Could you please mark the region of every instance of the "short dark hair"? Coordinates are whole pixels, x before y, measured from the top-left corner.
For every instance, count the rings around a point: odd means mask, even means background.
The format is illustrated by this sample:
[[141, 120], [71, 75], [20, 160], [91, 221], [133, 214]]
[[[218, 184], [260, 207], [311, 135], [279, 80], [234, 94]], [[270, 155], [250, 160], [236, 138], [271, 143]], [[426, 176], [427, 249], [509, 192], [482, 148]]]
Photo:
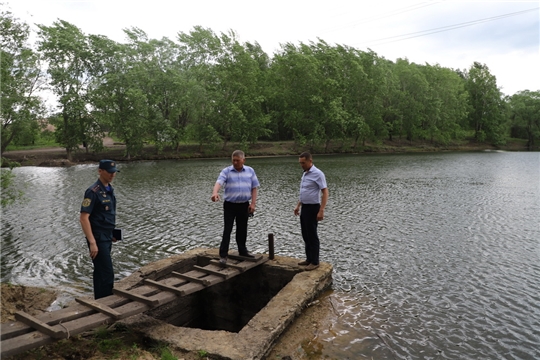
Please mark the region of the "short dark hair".
[[312, 155], [308, 152], [305, 152], [301, 153], [299, 157], [301, 158], [305, 158], [306, 160], [310, 160], [312, 159]]

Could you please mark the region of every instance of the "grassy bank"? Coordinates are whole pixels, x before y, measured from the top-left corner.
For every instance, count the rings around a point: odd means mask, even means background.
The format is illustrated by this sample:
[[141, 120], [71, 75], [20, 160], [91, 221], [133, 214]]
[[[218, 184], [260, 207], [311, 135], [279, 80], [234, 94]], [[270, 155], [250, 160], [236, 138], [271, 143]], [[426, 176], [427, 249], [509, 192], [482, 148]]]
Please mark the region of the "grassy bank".
[[[146, 145], [140, 154], [127, 158], [124, 144], [114, 143], [105, 147], [104, 151], [98, 153], [88, 152], [81, 148], [74, 152], [71, 161], [67, 161], [66, 150], [58, 147], [35, 148], [27, 149], [20, 148], [12, 151], [6, 151], [2, 156], [23, 166], [67, 166], [82, 163], [96, 162], [100, 159], [107, 158], [119, 161], [131, 161], [177, 159], [218, 158], [229, 157], [233, 150], [241, 147], [236, 143], [229, 143], [225, 146], [221, 145], [200, 147], [194, 144], [185, 144], [176, 149], [168, 149], [158, 150], [154, 145]], [[251, 145], [245, 151], [248, 157], [297, 155], [303, 151], [309, 151], [315, 154], [350, 154], [424, 152], [501, 150], [514, 151], [526, 151], [526, 141], [521, 139], [510, 139], [506, 145], [498, 147], [483, 143], [478, 143], [473, 140], [465, 140], [445, 145], [434, 144], [424, 141], [416, 141], [412, 142], [403, 140], [386, 141], [378, 143], [368, 143], [356, 146], [347, 141], [330, 143], [327, 147], [318, 145], [310, 146], [306, 145], [302, 146], [292, 141], [260, 142]]]

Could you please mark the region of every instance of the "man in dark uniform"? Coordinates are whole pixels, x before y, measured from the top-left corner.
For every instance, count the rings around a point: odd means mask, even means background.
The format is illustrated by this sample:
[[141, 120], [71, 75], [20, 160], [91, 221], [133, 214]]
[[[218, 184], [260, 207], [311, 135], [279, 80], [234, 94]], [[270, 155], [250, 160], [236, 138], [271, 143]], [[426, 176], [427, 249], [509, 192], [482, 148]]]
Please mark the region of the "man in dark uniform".
[[81, 206], [80, 215], [80, 221], [82, 229], [85, 235], [94, 267], [93, 275], [94, 297], [96, 299], [102, 298], [113, 294], [114, 276], [113, 267], [111, 258], [112, 242], [117, 241], [113, 237], [113, 231], [115, 227], [116, 209], [116, 200], [113, 188], [111, 184], [118, 171], [115, 162], [111, 160], [100, 160], [98, 169], [99, 179], [85, 191], [84, 199]]

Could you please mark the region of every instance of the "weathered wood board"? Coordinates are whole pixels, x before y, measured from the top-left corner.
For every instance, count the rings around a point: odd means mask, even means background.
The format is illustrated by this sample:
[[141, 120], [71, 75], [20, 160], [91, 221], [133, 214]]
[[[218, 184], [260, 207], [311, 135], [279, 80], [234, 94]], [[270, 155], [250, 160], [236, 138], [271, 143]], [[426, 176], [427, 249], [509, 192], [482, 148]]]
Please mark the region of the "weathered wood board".
[[97, 300], [81, 298], [76, 300], [77, 302], [70, 306], [56, 311], [45, 313], [35, 317], [22, 313], [17, 314], [17, 321], [9, 323], [3, 323], [0, 328], [1, 338], [1, 357], [12, 356], [40, 346], [48, 344], [60, 339], [64, 339], [101, 326], [113, 323], [117, 320], [142, 313], [153, 308], [169, 303], [178, 297], [188, 295], [227, 280], [267, 261], [268, 257], [259, 254], [254, 258], [247, 258], [236, 255], [230, 255], [230, 260], [226, 267], [222, 267], [217, 260], [211, 260], [209, 264], [203, 267], [196, 266], [180, 276], [172, 274], [168, 277], [159, 281], [145, 280], [143, 285], [129, 290], [114, 289], [114, 295]]

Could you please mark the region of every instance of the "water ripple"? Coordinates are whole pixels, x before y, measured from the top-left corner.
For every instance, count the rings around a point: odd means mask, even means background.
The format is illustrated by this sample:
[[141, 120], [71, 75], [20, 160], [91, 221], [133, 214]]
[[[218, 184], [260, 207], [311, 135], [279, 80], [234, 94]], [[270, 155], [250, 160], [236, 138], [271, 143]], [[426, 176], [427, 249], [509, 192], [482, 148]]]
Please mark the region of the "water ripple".
[[[426, 359], [527, 359], [540, 358], [540, 231], [537, 224], [540, 213], [540, 155], [533, 153], [453, 154], [432, 154], [316, 157], [315, 164], [327, 174], [330, 196], [325, 219], [319, 225], [322, 260], [334, 264], [333, 292], [329, 295], [336, 313], [318, 333], [313, 343], [319, 353], [329, 358]], [[119, 206], [118, 225], [125, 230], [125, 239], [112, 247], [116, 278], [121, 279], [147, 263], [194, 248], [219, 246], [222, 229], [222, 203], [210, 202], [211, 190], [218, 173], [229, 162], [225, 160], [147, 162], [121, 164], [122, 171], [115, 181]], [[92, 266], [78, 220], [82, 195], [97, 174], [95, 166], [83, 165], [70, 168], [44, 168], [26, 167], [14, 169], [20, 182], [29, 184], [25, 190], [27, 201], [4, 210], [2, 216], [2, 281], [59, 288], [72, 296], [92, 293]], [[256, 214], [249, 222], [248, 245], [253, 252], [268, 252], [268, 234], [274, 234], [276, 255], [304, 258], [304, 248], [298, 218], [293, 215], [301, 172], [296, 158], [247, 159], [258, 173], [261, 184]]]

